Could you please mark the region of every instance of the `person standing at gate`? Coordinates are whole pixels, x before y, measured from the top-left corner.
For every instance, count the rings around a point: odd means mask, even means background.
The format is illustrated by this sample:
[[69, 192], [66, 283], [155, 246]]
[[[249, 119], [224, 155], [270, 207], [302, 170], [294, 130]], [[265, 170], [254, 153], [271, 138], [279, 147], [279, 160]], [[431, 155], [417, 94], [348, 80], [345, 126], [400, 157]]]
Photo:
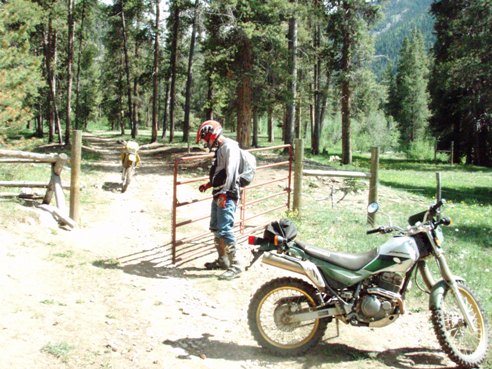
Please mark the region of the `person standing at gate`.
[[222, 126], [216, 120], [205, 120], [200, 126], [197, 132], [196, 141], [197, 145], [202, 140], [210, 152], [214, 151], [214, 157], [209, 174], [209, 182], [199, 186], [199, 191], [204, 192], [209, 188], [213, 188], [213, 197], [211, 208], [210, 230], [214, 233], [214, 244], [218, 253], [218, 258], [212, 262], [205, 263], [206, 269], [222, 269], [226, 271], [218, 277], [222, 280], [231, 280], [239, 276], [241, 270], [236, 253], [236, 238], [233, 230], [237, 205], [240, 193], [239, 177], [240, 155], [240, 149], [237, 142], [222, 135]]

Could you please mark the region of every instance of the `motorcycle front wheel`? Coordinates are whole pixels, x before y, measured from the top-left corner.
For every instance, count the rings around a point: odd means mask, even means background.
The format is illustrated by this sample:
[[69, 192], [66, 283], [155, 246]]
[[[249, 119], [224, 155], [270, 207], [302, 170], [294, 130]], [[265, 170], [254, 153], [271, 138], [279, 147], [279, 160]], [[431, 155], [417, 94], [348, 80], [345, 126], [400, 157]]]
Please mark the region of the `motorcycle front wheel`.
[[452, 291], [449, 286], [445, 287], [444, 293], [440, 296], [440, 300], [432, 311], [432, 321], [435, 333], [441, 346], [448, 356], [452, 360], [463, 368], [477, 368], [486, 359], [489, 339], [488, 334], [488, 323], [483, 310], [471, 289], [464, 283], [458, 280], [458, 289], [465, 306], [475, 326], [475, 331], [468, 326]]
[[132, 164], [128, 167], [123, 169], [123, 173], [122, 177], [123, 181], [122, 184], [122, 188], [121, 192], [124, 193], [127, 189], [130, 183], [133, 176], [135, 166], [133, 165], [135, 164]]
[[287, 277], [272, 280], [266, 283], [255, 293], [250, 302], [248, 310], [248, 323], [252, 334], [257, 343], [271, 353], [280, 356], [290, 356], [301, 355], [316, 345], [324, 335], [328, 323], [327, 319], [315, 319], [299, 322], [292, 320], [292, 314], [316, 310], [318, 303], [317, 290], [310, 284], [300, 279]]

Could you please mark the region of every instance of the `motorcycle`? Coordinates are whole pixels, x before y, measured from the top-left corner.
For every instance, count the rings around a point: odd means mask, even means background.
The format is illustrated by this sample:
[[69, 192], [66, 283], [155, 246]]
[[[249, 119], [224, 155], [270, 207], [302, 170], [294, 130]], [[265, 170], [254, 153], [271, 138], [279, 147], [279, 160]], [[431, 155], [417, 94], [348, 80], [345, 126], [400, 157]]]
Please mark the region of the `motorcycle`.
[[122, 185], [121, 192], [124, 193], [127, 189], [131, 181], [135, 171], [135, 169], [140, 163], [140, 157], [138, 153], [139, 147], [138, 143], [134, 141], [120, 141], [124, 146], [122, 154], [121, 152], [122, 174]]
[[[489, 329], [486, 316], [474, 292], [468, 287], [463, 278], [453, 275], [444, 257], [442, 227], [451, 224], [451, 219], [440, 216], [444, 200], [439, 200], [425, 211], [409, 217], [409, 227], [383, 226], [369, 230], [366, 234], [396, 234], [376, 249], [360, 254], [341, 253], [310, 245], [294, 240], [297, 234], [294, 224], [286, 219], [270, 223], [265, 229], [263, 237], [250, 236], [248, 242], [252, 246], [253, 258], [251, 265], [262, 256], [263, 263], [302, 275], [304, 279], [289, 277], [276, 278], [267, 282], [254, 293], [248, 308], [248, 325], [256, 342], [270, 353], [281, 356], [301, 355], [313, 348], [322, 339], [328, 324], [334, 320], [359, 327], [383, 327], [393, 323], [406, 311], [405, 296], [409, 288], [412, 277], [419, 272], [430, 296], [429, 305], [434, 331], [442, 348], [452, 361], [464, 368], [476, 368], [486, 359], [489, 342]], [[442, 279], [436, 281], [427, 262], [435, 258]], [[368, 212], [374, 213], [380, 208], [376, 202], [368, 206]]]

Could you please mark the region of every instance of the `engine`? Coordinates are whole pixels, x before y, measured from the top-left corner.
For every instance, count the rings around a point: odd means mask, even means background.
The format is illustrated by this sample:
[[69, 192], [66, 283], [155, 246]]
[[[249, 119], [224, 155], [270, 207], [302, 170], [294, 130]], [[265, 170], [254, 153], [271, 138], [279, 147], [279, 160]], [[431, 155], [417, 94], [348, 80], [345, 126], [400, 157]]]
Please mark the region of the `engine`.
[[399, 315], [403, 309], [403, 302], [399, 293], [403, 279], [398, 273], [385, 272], [376, 276], [361, 290], [359, 298], [354, 306], [355, 313], [350, 322], [355, 325], [366, 325], [379, 327], [392, 323]]

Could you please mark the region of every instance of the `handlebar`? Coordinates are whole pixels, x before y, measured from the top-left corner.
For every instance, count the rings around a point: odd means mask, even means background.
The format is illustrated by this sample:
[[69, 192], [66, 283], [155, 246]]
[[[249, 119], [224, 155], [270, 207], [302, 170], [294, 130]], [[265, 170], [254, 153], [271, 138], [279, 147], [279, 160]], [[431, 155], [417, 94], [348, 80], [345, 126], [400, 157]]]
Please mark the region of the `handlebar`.
[[[450, 218], [444, 217], [437, 220], [437, 221], [432, 218], [436, 215], [441, 206], [443, 206], [446, 200], [439, 200], [437, 203], [429, 207], [428, 211], [422, 212], [409, 217], [409, 221], [410, 227], [406, 231], [409, 231], [417, 227], [421, 227], [423, 222], [430, 225], [434, 227], [441, 225], [447, 226], [453, 223]], [[405, 230], [400, 227], [396, 226], [378, 226], [380, 227], [366, 231], [366, 234], [371, 234], [380, 233], [385, 234], [390, 233], [395, 231], [403, 233]]]
[[432, 215], [436, 214], [436, 213], [439, 209], [444, 203], [446, 201], [442, 200], [439, 200], [437, 203], [431, 206], [430, 205], [429, 212]]
[[443, 217], [445, 218], [441, 218], [437, 223], [437, 225], [441, 225], [448, 226], [452, 224], [452, 222], [451, 218]]
[[367, 235], [371, 234], [378, 233], [382, 232], [382, 228], [385, 228], [381, 226], [380, 227], [370, 230], [366, 231], [366, 234], [369, 234]]
[[380, 227], [370, 230], [366, 231], [366, 234], [370, 234], [379, 233], [385, 234], [390, 233], [394, 231], [401, 231], [403, 230], [399, 227], [395, 226], [380, 226]]

